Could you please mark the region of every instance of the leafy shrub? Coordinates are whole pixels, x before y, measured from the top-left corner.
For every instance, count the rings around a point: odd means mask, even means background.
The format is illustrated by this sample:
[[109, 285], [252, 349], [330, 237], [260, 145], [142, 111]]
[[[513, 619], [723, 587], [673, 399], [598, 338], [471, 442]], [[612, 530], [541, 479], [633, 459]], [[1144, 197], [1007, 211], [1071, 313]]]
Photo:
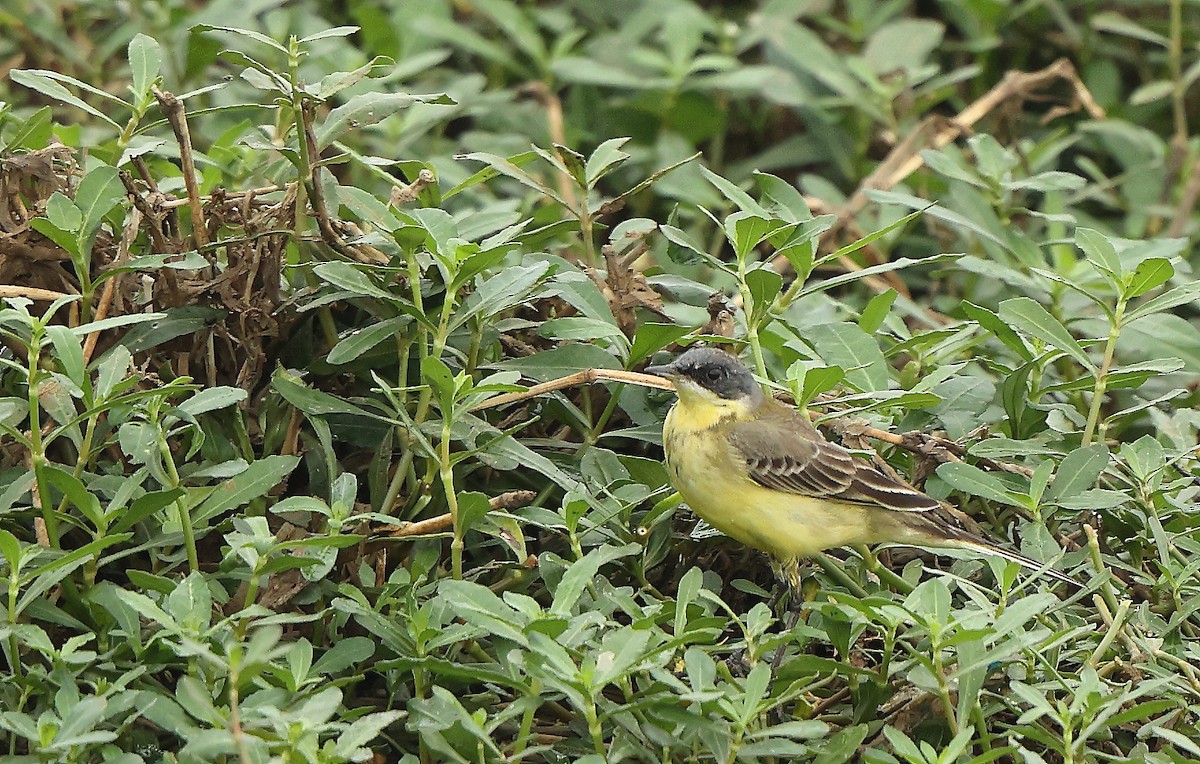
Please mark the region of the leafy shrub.
[[[902, 4], [790, 4], [709, 8], [689, 3], [533, 4], [480, 0], [470, 5], [394, 2], [155, 5], [134, 23], [104, 4], [18, 4], [0, 49], [14, 67], [0, 90], [0, 338], [1, 737], [13, 761], [846, 761], [1177, 761], [1200, 755], [1196, 713], [1195, 375], [1200, 369], [1191, 250], [1198, 182], [1188, 121], [1194, 9], [1103, 4], [1085, 16], [1059, 4]], [[695, 528], [670, 491], [658, 441], [669, 394], [623, 382], [650, 359], [699, 338], [729, 344], [852, 447], [865, 446], [1029, 555], [1075, 573], [1087, 586], [1065, 601], [1010, 564], [894, 550], [832, 552], [813, 566], [795, 620], [767, 605], [771, 576], [761, 557]]]

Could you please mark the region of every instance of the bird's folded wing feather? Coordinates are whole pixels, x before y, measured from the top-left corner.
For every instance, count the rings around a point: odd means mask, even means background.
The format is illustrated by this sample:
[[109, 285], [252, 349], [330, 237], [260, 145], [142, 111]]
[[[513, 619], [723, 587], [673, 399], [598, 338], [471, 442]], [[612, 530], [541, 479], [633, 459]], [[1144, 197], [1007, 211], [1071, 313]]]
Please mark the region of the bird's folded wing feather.
[[894, 480], [865, 462], [856, 458], [845, 449], [824, 439], [801, 413], [788, 414], [735, 423], [730, 429], [728, 438], [731, 446], [744, 460], [751, 478], [764, 487], [805, 496], [877, 505], [897, 511], [922, 512], [940, 509], [941, 503], [914, 488]]

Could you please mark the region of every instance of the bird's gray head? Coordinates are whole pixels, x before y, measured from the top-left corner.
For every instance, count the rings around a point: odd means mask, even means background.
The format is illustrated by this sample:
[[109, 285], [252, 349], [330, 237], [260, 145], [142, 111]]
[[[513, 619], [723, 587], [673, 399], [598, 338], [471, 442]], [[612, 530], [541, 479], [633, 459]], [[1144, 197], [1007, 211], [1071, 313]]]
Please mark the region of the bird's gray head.
[[674, 382], [682, 397], [687, 390], [726, 401], [735, 401], [747, 403], [757, 403], [763, 396], [762, 390], [748, 369], [735, 357], [721, 350], [710, 348], [693, 348], [682, 354], [669, 364], [647, 367], [645, 372], [670, 379]]

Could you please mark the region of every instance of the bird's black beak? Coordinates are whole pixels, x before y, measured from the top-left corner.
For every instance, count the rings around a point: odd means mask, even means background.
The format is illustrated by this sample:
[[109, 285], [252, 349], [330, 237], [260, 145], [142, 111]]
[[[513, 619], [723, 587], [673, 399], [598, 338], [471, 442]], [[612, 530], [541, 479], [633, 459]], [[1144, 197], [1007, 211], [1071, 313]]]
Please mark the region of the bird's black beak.
[[675, 378], [678, 374], [675, 365], [673, 363], [669, 364], [650, 366], [644, 369], [645, 373], [670, 379]]

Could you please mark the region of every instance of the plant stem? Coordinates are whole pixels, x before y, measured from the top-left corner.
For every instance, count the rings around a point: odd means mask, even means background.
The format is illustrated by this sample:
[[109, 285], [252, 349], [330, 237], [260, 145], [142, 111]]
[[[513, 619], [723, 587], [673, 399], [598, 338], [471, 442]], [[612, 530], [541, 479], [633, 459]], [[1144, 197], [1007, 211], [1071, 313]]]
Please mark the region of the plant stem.
[[606, 753], [603, 738], [603, 732], [599, 721], [594, 698], [588, 697], [584, 710], [589, 732], [596, 752], [601, 758], [606, 760]]
[[29, 358], [27, 382], [30, 428], [30, 458], [35, 476], [40, 507], [50, 545], [55, 549], [61, 549], [56, 516], [50, 495], [48, 479], [45, 473], [46, 460], [44, 444], [41, 431], [39, 390], [42, 373], [40, 367], [43, 333], [41, 326], [36, 326], [33, 330], [28, 350]]
[[460, 525], [458, 515], [458, 506], [456, 490], [454, 484], [452, 464], [450, 456], [451, 432], [451, 420], [448, 412], [443, 412], [443, 423], [442, 436], [439, 446], [440, 468], [440, 475], [444, 490], [453, 528], [453, 538], [451, 547], [452, 570], [454, 579], [462, 580], [462, 561], [464, 545], [463, 540], [464, 529]]
[[957, 735], [959, 731], [959, 725], [945, 674], [945, 670], [941, 656], [942, 650], [939, 640], [934, 640], [932, 659], [934, 671], [945, 716], [950, 727], [952, 735]]
[[1089, 446], [1096, 431], [1102, 405], [1108, 382], [1107, 378], [1113, 361], [1116, 343], [1120, 333], [1123, 316], [1126, 306], [1125, 300], [1121, 299], [1117, 303], [1105, 348], [1101, 365], [1096, 374], [1092, 400], [1084, 432], [1082, 438], [1082, 446]]
[[[175, 502], [179, 516], [180, 523], [188, 558], [190, 571], [199, 572], [198, 556], [193, 527], [185, 498], [181, 497]], [[181, 481], [164, 433], [160, 428], [158, 432], [158, 443], [167, 475], [171, 482], [171, 488], [181, 488]]]

